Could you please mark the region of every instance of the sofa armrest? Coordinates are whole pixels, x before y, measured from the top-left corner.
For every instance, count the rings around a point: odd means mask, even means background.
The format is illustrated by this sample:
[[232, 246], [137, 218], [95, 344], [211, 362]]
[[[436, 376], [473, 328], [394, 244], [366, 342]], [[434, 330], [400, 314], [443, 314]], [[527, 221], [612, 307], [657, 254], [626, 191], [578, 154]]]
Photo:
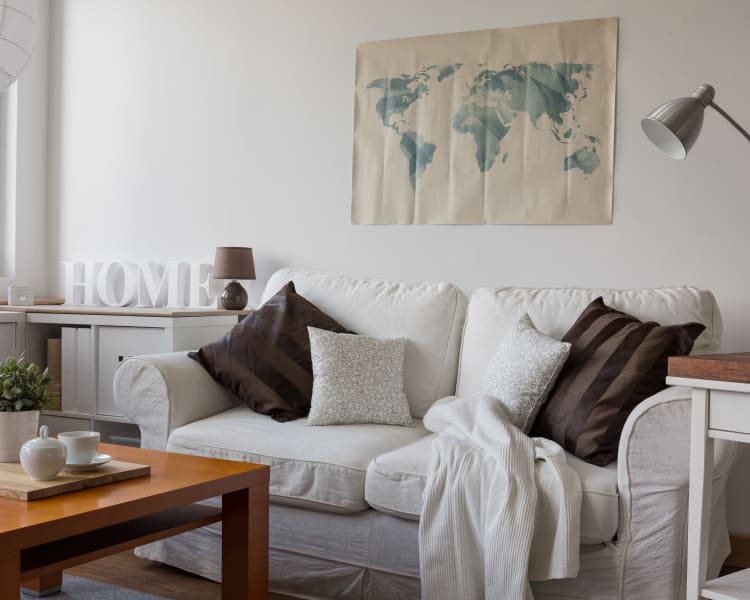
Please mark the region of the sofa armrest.
[[[666, 590], [679, 589], [683, 582], [686, 556], [691, 402], [691, 388], [670, 387], [642, 402], [630, 415], [623, 430], [618, 451], [618, 488], [620, 500], [620, 520], [616, 542], [623, 545], [625, 569], [641, 570], [639, 577], [624, 577], [623, 597], [670, 597]], [[725, 489], [729, 471], [738, 453], [738, 444], [716, 439], [715, 448], [709, 547], [709, 572], [715, 576], [729, 551], [728, 534], [726, 524]], [[655, 586], [665, 585], [666, 596], [654, 595]], [[651, 581], [648, 574], [655, 575]]]
[[165, 450], [170, 433], [178, 427], [207, 417], [231, 408], [238, 402], [233, 394], [214, 380], [201, 365], [187, 356], [187, 352], [172, 353], [132, 357], [123, 362], [116, 372], [113, 383], [115, 402], [124, 415], [138, 425], [141, 431], [142, 447]]

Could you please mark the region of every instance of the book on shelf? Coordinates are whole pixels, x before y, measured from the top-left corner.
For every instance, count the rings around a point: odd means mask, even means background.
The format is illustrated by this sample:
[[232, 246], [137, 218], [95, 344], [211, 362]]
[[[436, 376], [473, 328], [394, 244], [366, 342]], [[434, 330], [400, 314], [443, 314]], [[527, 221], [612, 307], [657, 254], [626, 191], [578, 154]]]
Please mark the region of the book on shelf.
[[77, 339], [77, 329], [73, 327], [61, 327], [61, 410], [73, 411], [77, 401], [77, 373], [76, 369]]
[[50, 378], [50, 382], [47, 386], [48, 391], [56, 400], [56, 406], [51, 407], [51, 410], [61, 410], [61, 381], [62, 377], [61, 350], [61, 338], [49, 338], [47, 341], [47, 364], [48, 374]]
[[61, 409], [66, 412], [75, 412], [87, 414], [93, 414], [94, 384], [93, 359], [91, 329], [87, 327], [62, 327], [61, 348], [61, 380], [62, 388]]
[[92, 366], [92, 359], [91, 328], [79, 327], [76, 334], [77, 343], [76, 356], [76, 378], [77, 406], [79, 411], [90, 414], [94, 412], [93, 400], [94, 396], [93, 388], [94, 378]]

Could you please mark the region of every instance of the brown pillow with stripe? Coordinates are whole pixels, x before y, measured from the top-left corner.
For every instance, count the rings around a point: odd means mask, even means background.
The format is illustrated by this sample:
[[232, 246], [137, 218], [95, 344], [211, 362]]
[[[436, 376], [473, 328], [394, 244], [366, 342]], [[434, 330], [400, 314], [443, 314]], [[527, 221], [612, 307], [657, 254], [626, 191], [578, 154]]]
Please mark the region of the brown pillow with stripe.
[[201, 347], [199, 351], [189, 353], [190, 357], [198, 361], [215, 380], [229, 389], [256, 412], [268, 415], [278, 421], [289, 421], [306, 416], [310, 409], [313, 380], [308, 326], [338, 333], [351, 333], [295, 291], [294, 285], [291, 281], [257, 310], [247, 316], [230, 331], [214, 343]]
[[607, 306], [600, 296], [584, 310], [562, 340], [572, 344], [570, 355], [547, 401], [542, 407], [533, 426], [531, 435], [552, 439], [577, 456], [590, 463], [603, 466], [616, 460], [620, 436], [628, 415], [641, 401], [665, 388], [668, 356], [688, 355], [695, 340], [706, 327], [698, 322], [663, 327], [654, 322], [642, 322], [632, 316]]

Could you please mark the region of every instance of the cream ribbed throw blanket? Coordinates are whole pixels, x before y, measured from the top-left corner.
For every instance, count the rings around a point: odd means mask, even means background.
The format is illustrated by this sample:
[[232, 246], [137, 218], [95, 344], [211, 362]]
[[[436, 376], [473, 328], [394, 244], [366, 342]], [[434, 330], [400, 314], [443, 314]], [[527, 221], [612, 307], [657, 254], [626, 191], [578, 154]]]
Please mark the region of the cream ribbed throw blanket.
[[577, 475], [567, 464], [564, 452], [557, 444], [542, 438], [530, 438], [514, 427], [499, 404], [488, 400], [471, 401], [450, 397], [437, 402], [423, 419], [427, 429], [437, 432], [433, 448], [433, 458], [429, 468], [420, 522], [419, 535], [422, 598], [429, 600], [532, 600], [533, 596], [529, 581], [573, 577], [577, 576], [579, 562], [581, 487]]

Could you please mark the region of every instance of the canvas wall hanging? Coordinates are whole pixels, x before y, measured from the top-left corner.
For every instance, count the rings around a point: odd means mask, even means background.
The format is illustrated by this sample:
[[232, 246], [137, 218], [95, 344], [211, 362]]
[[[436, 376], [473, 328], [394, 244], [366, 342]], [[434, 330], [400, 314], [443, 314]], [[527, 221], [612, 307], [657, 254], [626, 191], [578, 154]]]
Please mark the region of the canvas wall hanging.
[[594, 224], [611, 223], [617, 39], [617, 17], [364, 43], [357, 50], [352, 218], [354, 224]]

